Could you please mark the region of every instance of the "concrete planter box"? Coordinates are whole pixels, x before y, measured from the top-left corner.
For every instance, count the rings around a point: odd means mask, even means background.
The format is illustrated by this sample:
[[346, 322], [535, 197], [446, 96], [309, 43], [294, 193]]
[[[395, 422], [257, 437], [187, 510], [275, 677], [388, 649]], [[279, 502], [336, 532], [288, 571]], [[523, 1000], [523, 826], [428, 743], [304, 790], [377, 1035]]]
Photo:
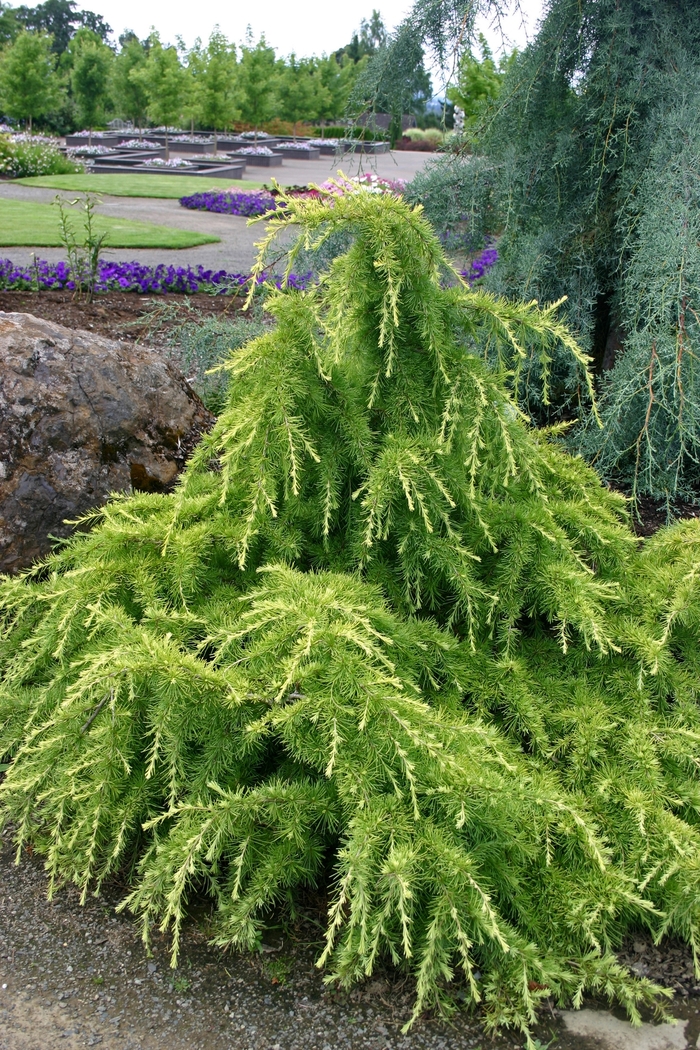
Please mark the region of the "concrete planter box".
[[[93, 134], [92, 141], [92, 145], [103, 145], [109, 147], [116, 147], [124, 138], [124, 134], [110, 134], [101, 135]], [[90, 141], [88, 136], [76, 135], [66, 135], [65, 140], [67, 147], [74, 147], [87, 146]]]
[[95, 173], [113, 174], [144, 174], [205, 177], [209, 179], [219, 177], [230, 179], [242, 179], [245, 165], [233, 163], [216, 166], [211, 165], [188, 168], [172, 169], [148, 166], [142, 163], [131, 165], [111, 162], [113, 163], [100, 165]]
[[285, 144], [282, 144], [275, 147], [275, 151], [279, 153], [286, 159], [315, 160], [320, 157], [320, 148], [310, 146], [303, 149], [294, 149]]
[[165, 148], [146, 150], [138, 150], [134, 149], [120, 151], [114, 154], [94, 157], [93, 162], [96, 166], [101, 168], [104, 164], [115, 163], [128, 166], [143, 163], [144, 159], [158, 158], [165, 159]]
[[214, 142], [208, 142], [195, 143], [191, 142], [179, 142], [169, 138], [169, 146], [171, 153], [176, 153], [180, 154], [192, 153], [197, 154], [201, 153], [214, 154]]
[[143, 165], [130, 169], [135, 172], [144, 173], [166, 175], [207, 177], [214, 178], [241, 179], [245, 168], [243, 164], [231, 162], [230, 164], [214, 165], [209, 165], [205, 162], [200, 166], [189, 168], [165, 168]]
[[357, 143], [357, 147], [364, 153], [373, 154], [383, 154], [389, 152], [389, 144], [383, 141], [379, 142], [363, 142], [361, 141]]
[[322, 156], [334, 156], [339, 154], [348, 152], [352, 147], [352, 142], [348, 141], [343, 141], [335, 145], [323, 145], [319, 147], [321, 157]]
[[263, 146], [274, 149], [277, 145], [280, 139], [272, 137], [262, 139], [258, 139], [257, 144], [253, 139], [234, 137], [218, 138], [218, 148], [221, 150], [233, 150], [247, 146], [252, 146], [254, 145]]
[[269, 168], [276, 167], [281, 167], [283, 163], [283, 157], [281, 153], [274, 153], [271, 155], [263, 155], [247, 154], [240, 156], [232, 153], [232, 159], [245, 161], [246, 166], [251, 167], [265, 167]]

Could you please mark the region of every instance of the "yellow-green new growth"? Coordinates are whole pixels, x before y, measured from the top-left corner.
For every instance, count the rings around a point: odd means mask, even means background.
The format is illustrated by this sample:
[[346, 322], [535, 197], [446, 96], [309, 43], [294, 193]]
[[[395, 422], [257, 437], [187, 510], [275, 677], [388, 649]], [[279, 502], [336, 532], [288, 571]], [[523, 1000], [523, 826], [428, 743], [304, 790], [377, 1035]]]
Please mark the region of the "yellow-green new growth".
[[121, 495], [91, 517], [91, 526], [35, 570], [0, 584], [0, 758], [11, 762], [0, 792], [3, 819], [13, 820], [18, 848], [29, 840], [45, 855], [51, 880], [72, 879], [85, 892], [128, 864], [137, 874], [126, 904], [141, 917], [145, 937], [154, 923], [172, 930], [175, 957], [190, 896], [206, 886], [218, 904], [216, 943], [253, 948], [272, 913], [311, 885], [328, 894], [329, 920], [323, 961], [331, 979], [350, 984], [387, 959], [416, 975], [416, 1010], [450, 1007], [449, 984], [464, 979], [468, 999], [483, 1004], [489, 1024], [530, 1028], [541, 1000], [578, 1001], [586, 989], [617, 997], [636, 1019], [638, 1002], [652, 1002], [659, 990], [623, 971], [611, 952], [632, 926], [699, 939], [700, 718], [697, 710], [700, 532], [693, 522], [664, 533], [642, 548], [627, 525], [624, 502], [517, 411], [507, 385], [523, 356], [565, 336], [551, 311], [503, 302], [455, 283], [423, 214], [399, 200], [359, 192], [319, 203], [291, 201], [276, 230], [298, 223], [304, 241], [342, 228], [353, 241], [312, 290], [271, 292], [267, 305], [277, 324], [229, 358], [229, 400], [214, 429], [201, 441], [173, 495]]

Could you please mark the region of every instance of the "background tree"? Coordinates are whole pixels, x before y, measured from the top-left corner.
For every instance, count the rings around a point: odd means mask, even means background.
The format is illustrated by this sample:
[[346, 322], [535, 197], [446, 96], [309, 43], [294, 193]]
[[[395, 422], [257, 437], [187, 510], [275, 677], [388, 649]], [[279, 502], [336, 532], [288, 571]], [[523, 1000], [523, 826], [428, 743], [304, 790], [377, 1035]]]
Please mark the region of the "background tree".
[[432, 95], [431, 80], [425, 66], [423, 45], [411, 25], [400, 25], [391, 40], [391, 47], [384, 45], [370, 55], [366, 68], [357, 78], [349, 102], [349, 109], [356, 119], [376, 112], [390, 114], [391, 120], [389, 126], [390, 140], [392, 144], [402, 135], [402, 115], [407, 114], [418, 114], [424, 111], [426, 100]]
[[71, 42], [71, 49], [73, 53], [73, 66], [71, 74], [71, 86], [81, 120], [90, 132], [89, 143], [93, 127], [103, 118], [106, 105], [111, 98], [110, 94], [112, 67], [114, 60], [113, 52], [90, 30], [81, 28]]
[[87, 28], [96, 34], [105, 43], [111, 31], [101, 16], [91, 11], [78, 11], [75, 0], [46, 0], [33, 8], [23, 5], [15, 9], [15, 17], [26, 29], [49, 34], [52, 38], [52, 48], [57, 55], [61, 55], [67, 50], [71, 40], [80, 27]]
[[256, 44], [253, 44], [252, 34], [249, 32], [246, 43], [242, 48], [239, 66], [240, 108], [242, 119], [257, 131], [261, 125], [274, 116], [277, 99], [277, 67], [274, 49], [268, 46], [263, 35]]
[[374, 9], [369, 20], [365, 19], [361, 21], [359, 32], [353, 33], [350, 43], [335, 52], [336, 59], [340, 62], [347, 58], [356, 63], [362, 59], [374, 54], [386, 45], [388, 39], [388, 35], [379, 11]]
[[293, 135], [296, 139], [298, 122], [312, 117], [316, 108], [315, 101], [315, 88], [313, 76], [314, 68], [312, 60], [306, 59], [298, 59], [293, 52], [287, 59], [279, 63], [278, 88], [278, 102], [277, 111], [281, 118], [293, 124]]
[[22, 25], [17, 19], [16, 14], [16, 10], [7, 4], [0, 2], [0, 49], [13, 41], [22, 29]]
[[466, 130], [470, 132], [477, 124], [481, 116], [485, 114], [488, 108], [500, 95], [507, 70], [517, 59], [517, 51], [504, 55], [497, 65], [484, 34], [479, 34], [480, 58], [476, 58], [471, 50], [467, 50], [460, 59], [456, 80], [447, 90], [447, 98], [462, 111]]
[[131, 76], [131, 71], [143, 68], [146, 61], [146, 52], [143, 45], [134, 33], [125, 33], [120, 39], [121, 49], [112, 66], [112, 94], [118, 114], [133, 123], [139, 130], [140, 136], [147, 117], [148, 93], [143, 80]]
[[0, 97], [4, 111], [11, 117], [26, 120], [31, 135], [33, 120], [44, 116], [57, 102], [59, 91], [51, 38], [45, 34], [22, 31], [0, 58]]
[[[700, 159], [700, 6], [693, 0], [550, 0], [536, 37], [510, 68], [498, 103], [485, 115], [471, 161], [439, 160], [415, 181], [412, 198], [424, 200], [431, 219], [442, 228], [469, 215], [472, 240], [498, 233], [501, 259], [487, 283], [505, 294], [553, 300], [567, 295], [566, 316], [595, 364], [604, 427], [599, 429], [582, 394], [578, 371], [555, 359], [550, 404], [539, 401], [535, 389], [522, 391], [524, 405], [541, 422], [579, 415], [585, 422], [570, 439], [612, 478], [634, 492], [670, 501], [682, 494], [695, 499], [700, 493], [700, 273], [697, 229]], [[506, 4], [419, 0], [389, 47], [395, 51], [403, 35], [429, 49], [433, 60], [447, 66], [474, 34], [475, 15]]]
[[152, 33], [149, 39], [149, 49], [145, 63], [129, 71], [129, 77], [144, 88], [148, 97], [147, 111], [149, 118], [156, 123], [165, 127], [166, 149], [166, 159], [169, 158], [169, 127], [180, 119], [186, 90], [186, 75], [181, 65], [177, 50], [172, 46], [164, 47], [156, 33]]
[[201, 66], [197, 79], [197, 97], [199, 118], [207, 129], [214, 129], [215, 152], [217, 148], [217, 132], [226, 128], [236, 119], [240, 111], [238, 103], [239, 97], [238, 76], [235, 45], [229, 42], [226, 36], [216, 27], [210, 36], [209, 41], [201, 56]]

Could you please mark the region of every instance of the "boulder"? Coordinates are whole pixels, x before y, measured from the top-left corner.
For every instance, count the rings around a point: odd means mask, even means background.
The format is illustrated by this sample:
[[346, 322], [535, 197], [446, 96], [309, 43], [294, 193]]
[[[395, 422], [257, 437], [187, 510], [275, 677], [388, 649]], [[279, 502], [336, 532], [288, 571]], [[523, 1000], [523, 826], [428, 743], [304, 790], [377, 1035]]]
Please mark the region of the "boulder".
[[65, 519], [74, 519], [107, 500], [110, 493], [121, 490], [166, 491], [172, 487], [192, 448], [214, 420], [177, 369], [157, 352], [146, 347], [114, 341], [81, 330], [75, 331], [28, 314], [0, 312], [0, 572], [14, 572], [51, 551], [51, 536], [64, 537], [72, 531]]

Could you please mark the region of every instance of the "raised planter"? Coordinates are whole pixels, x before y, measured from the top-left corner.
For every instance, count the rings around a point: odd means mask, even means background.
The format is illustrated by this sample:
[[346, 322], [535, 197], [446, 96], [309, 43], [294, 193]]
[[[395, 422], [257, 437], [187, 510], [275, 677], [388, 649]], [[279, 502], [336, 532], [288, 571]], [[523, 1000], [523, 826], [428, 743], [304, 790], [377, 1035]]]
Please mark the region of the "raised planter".
[[311, 146], [301, 149], [291, 148], [285, 144], [281, 144], [275, 147], [275, 152], [280, 153], [285, 159], [315, 160], [320, 157], [320, 148]]
[[184, 154], [189, 153], [199, 154], [201, 153], [214, 154], [214, 143], [206, 141], [200, 142], [181, 142], [169, 137], [169, 146], [171, 153], [180, 153]]
[[129, 149], [117, 152], [113, 154], [93, 157], [93, 162], [96, 166], [101, 167], [107, 163], [116, 163], [129, 166], [141, 163], [146, 159], [157, 158], [165, 159], [166, 152], [164, 147], [160, 148], [144, 150]]
[[355, 144], [363, 153], [374, 154], [383, 154], [389, 152], [389, 144], [385, 141], [381, 141], [367, 142], [360, 140]]
[[169, 168], [141, 165], [129, 170], [141, 173], [147, 173], [164, 175], [214, 177], [228, 178], [237, 180], [242, 178], [245, 168], [245, 164], [232, 162], [215, 165], [205, 162], [192, 168]]
[[283, 157], [281, 153], [276, 152], [270, 155], [246, 154], [238, 157], [235, 153], [231, 155], [237, 160], [244, 160], [247, 167], [265, 167], [269, 168], [282, 166], [283, 162]]
[[234, 136], [232, 137], [222, 137], [218, 138], [218, 146], [219, 150], [233, 150], [247, 146], [266, 146], [269, 148], [275, 148], [280, 139], [271, 137], [263, 139], [259, 138], [256, 143], [253, 139]]
[[104, 158], [105, 163], [93, 167], [92, 171], [97, 174], [152, 174], [182, 176], [195, 176], [213, 178], [221, 178], [240, 180], [243, 176], [245, 167], [243, 163], [231, 161], [227, 163], [215, 164], [204, 162], [200, 165], [186, 168], [172, 168], [151, 166], [144, 164], [142, 156], [137, 163], [125, 163], [122, 158]]
[[[124, 139], [124, 135], [114, 133], [98, 135], [96, 132], [92, 134], [92, 145], [102, 145], [110, 147], [116, 147]], [[71, 147], [87, 146], [90, 142], [89, 136], [80, 135], [65, 135], [66, 146]]]
[[340, 153], [346, 153], [353, 147], [353, 142], [344, 140], [335, 144], [322, 145], [318, 147], [320, 151], [320, 156], [334, 156]]

